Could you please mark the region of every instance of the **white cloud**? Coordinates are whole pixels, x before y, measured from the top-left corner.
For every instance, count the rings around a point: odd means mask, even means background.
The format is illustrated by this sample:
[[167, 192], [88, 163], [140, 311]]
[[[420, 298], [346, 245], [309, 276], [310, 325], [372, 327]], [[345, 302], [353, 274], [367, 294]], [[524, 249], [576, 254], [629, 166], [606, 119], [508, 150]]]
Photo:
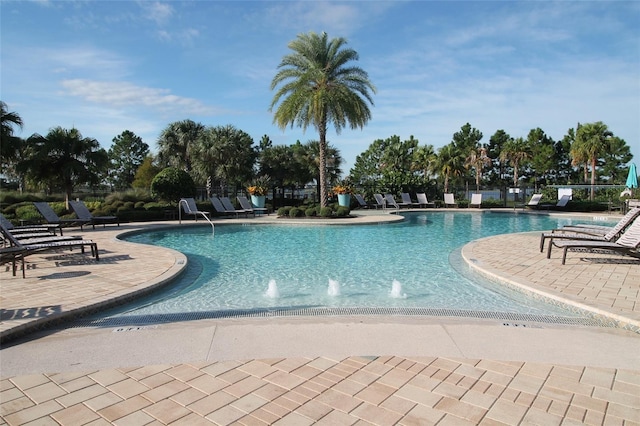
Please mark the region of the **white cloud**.
[[62, 80], [62, 86], [66, 89], [68, 94], [80, 97], [91, 102], [118, 107], [127, 107], [142, 106], [164, 112], [175, 111], [184, 114], [213, 115], [222, 111], [207, 105], [196, 99], [178, 96], [171, 94], [169, 89], [162, 89], [137, 86], [131, 83], [123, 82], [96, 81], [80, 79]]
[[174, 13], [174, 9], [170, 4], [166, 3], [154, 2], [142, 1], [138, 3], [143, 11], [143, 18], [154, 21], [158, 25], [162, 25], [168, 22]]

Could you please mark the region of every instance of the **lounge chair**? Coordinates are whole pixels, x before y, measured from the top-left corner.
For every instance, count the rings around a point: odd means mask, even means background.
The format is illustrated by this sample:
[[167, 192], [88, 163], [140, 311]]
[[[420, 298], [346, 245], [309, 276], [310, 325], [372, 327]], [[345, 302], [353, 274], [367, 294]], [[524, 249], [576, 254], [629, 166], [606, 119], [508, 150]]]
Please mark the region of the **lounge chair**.
[[482, 194], [474, 193], [471, 197], [471, 201], [469, 202], [469, 206], [476, 206], [479, 208], [481, 207], [482, 201]]
[[562, 240], [598, 241], [613, 242], [623, 233], [625, 229], [633, 223], [640, 214], [640, 209], [634, 209], [626, 214], [617, 224], [605, 233], [596, 234], [594, 229], [584, 228], [584, 232], [579, 230], [566, 232], [565, 228], [555, 229], [550, 232], [541, 233], [540, 246], [540, 252], [543, 252], [545, 240], [549, 239], [550, 241], [546, 258], [550, 258], [553, 240], [564, 239]]
[[235, 208], [231, 210], [226, 208], [218, 197], [214, 196], [209, 199], [210, 200], [216, 212], [225, 215], [236, 215], [236, 218], [237, 217], [239, 213], [235, 209]]
[[375, 207], [377, 208], [375, 209], [382, 208], [384, 209], [386, 206], [385, 198], [381, 194], [377, 193], [379, 194], [374, 194], [374, 197], [376, 201]]
[[88, 224], [90, 221], [87, 219], [61, 219], [47, 202], [33, 202], [34, 205], [38, 211], [44, 218], [49, 224], [59, 225], [62, 234], [62, 228], [70, 226], [79, 226], [82, 231], [84, 225]]
[[117, 224], [119, 227], [119, 219], [115, 216], [93, 216], [89, 210], [86, 206], [83, 201], [71, 201], [70, 199], [69, 203], [72, 209], [75, 213], [78, 218], [84, 221], [91, 225], [94, 230], [96, 224], [102, 224], [104, 228], [108, 224]]
[[454, 194], [450, 193], [445, 193], [444, 196], [444, 203], [445, 207], [447, 206], [451, 206], [458, 207], [458, 205], [454, 198]]
[[237, 199], [242, 209], [249, 212], [254, 214], [254, 216], [257, 214], [268, 214], [268, 209], [265, 207], [259, 208], [261, 207], [254, 207], [252, 203], [245, 197], [247, 196], [237, 196]]
[[554, 207], [557, 209], [562, 209], [566, 207], [568, 203], [571, 199], [571, 196], [569, 195], [562, 195]]
[[227, 211], [235, 213], [237, 217], [241, 214], [244, 214], [247, 218], [249, 213], [254, 214], [253, 209], [249, 210], [243, 209], [236, 209], [234, 205], [233, 205], [228, 197], [219, 197], [220, 201], [222, 202], [223, 206]]
[[433, 203], [428, 201], [426, 194], [427, 193], [417, 193], [416, 195], [419, 207], [425, 206], [423, 207], [433, 207], [436, 205]]
[[354, 194], [356, 201], [357, 201], [360, 208], [368, 209], [374, 207], [376, 207], [375, 204], [371, 204], [367, 203], [363, 196], [360, 194]]
[[400, 206], [406, 206], [407, 208], [415, 206], [418, 207], [420, 203], [415, 203], [412, 201], [409, 193], [401, 193], [402, 203], [399, 203]]
[[634, 208], [630, 210], [620, 219], [616, 225], [612, 226], [585, 224], [576, 224], [563, 226], [562, 228], [555, 229], [551, 232], [570, 232], [593, 235], [604, 235], [612, 230], [617, 229], [621, 232], [637, 217], [640, 216], [640, 208]]
[[549, 248], [553, 245], [563, 249], [562, 265], [565, 264], [568, 251], [592, 252], [599, 252], [604, 251], [608, 253], [612, 252], [624, 255], [640, 258], [640, 253], [638, 249], [640, 246], [640, 219], [636, 218], [633, 222], [619, 238], [615, 242], [611, 241], [579, 240], [554, 241], [549, 244]]
[[514, 204], [514, 211], [516, 207], [521, 207], [524, 209], [528, 207], [529, 208], [537, 208], [543, 196], [543, 194], [534, 194], [531, 198], [528, 203], [522, 204]]
[[24, 277], [24, 258], [29, 255], [42, 252], [53, 251], [64, 249], [80, 248], [83, 254], [86, 247], [90, 247], [92, 256], [99, 261], [98, 244], [91, 240], [75, 239], [71, 239], [63, 241], [55, 241], [31, 243], [26, 243], [15, 238], [5, 227], [0, 224], [0, 230], [2, 237], [9, 245], [8, 247], [3, 247], [1, 253], [2, 259], [0, 263], [5, 263], [12, 262], [13, 272], [15, 276], [16, 266], [16, 260], [22, 260], [23, 279]]
[[5, 216], [0, 213], [0, 224], [6, 228], [10, 232], [14, 235], [17, 235], [23, 233], [55, 234], [59, 229], [62, 236], [62, 231], [60, 226], [55, 224], [26, 225], [22, 226], [14, 226]]
[[390, 194], [385, 194], [384, 198], [385, 206], [388, 207], [392, 206], [396, 209], [400, 209], [400, 205], [395, 201], [394, 197]]
[[194, 198], [181, 198], [179, 202], [179, 206], [185, 214], [194, 216], [197, 222], [198, 216], [202, 216], [206, 219], [210, 219], [209, 218], [210, 213], [206, 211], [202, 211], [198, 210], [196, 203]]

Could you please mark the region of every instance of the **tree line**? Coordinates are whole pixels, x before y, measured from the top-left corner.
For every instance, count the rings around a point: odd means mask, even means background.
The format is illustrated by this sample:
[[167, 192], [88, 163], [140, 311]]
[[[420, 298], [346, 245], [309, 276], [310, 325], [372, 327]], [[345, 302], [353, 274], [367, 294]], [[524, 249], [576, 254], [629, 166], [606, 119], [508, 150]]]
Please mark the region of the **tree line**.
[[[107, 151], [93, 138], [85, 137], [76, 129], [52, 128], [46, 135], [34, 134], [25, 139], [14, 136], [14, 129], [23, 125], [19, 114], [7, 111], [6, 103], [0, 102], [2, 113], [1, 173], [27, 190], [62, 191], [69, 197], [76, 188], [83, 185], [110, 190], [148, 189], [154, 176], [165, 167], [176, 167], [187, 171], [198, 186], [206, 188], [209, 193], [224, 194], [241, 190], [259, 176], [268, 176], [273, 190], [280, 188], [298, 189], [320, 181], [319, 141], [300, 142], [290, 145], [274, 145], [267, 134], [256, 144], [247, 133], [231, 125], [208, 126], [189, 120], [170, 123], [161, 133], [157, 141], [157, 155], [151, 155], [149, 145], [128, 129], [112, 139], [112, 147]], [[512, 137], [503, 130], [498, 130], [483, 144], [483, 133], [467, 123], [453, 134], [451, 142], [436, 150], [431, 144], [422, 145], [412, 136], [405, 140], [396, 135], [373, 141], [367, 150], [358, 155], [345, 180], [365, 194], [380, 192], [428, 192], [433, 195], [469, 186], [474, 189], [527, 185], [542, 187], [552, 184], [598, 183], [623, 184], [627, 173], [625, 165], [633, 158], [625, 141], [615, 136], [603, 122], [581, 124], [569, 130], [561, 140], [555, 141], [539, 128], [532, 129], [526, 137]], [[344, 161], [338, 149], [328, 143], [326, 154], [326, 169], [329, 184], [336, 184], [344, 173], [341, 167]]]

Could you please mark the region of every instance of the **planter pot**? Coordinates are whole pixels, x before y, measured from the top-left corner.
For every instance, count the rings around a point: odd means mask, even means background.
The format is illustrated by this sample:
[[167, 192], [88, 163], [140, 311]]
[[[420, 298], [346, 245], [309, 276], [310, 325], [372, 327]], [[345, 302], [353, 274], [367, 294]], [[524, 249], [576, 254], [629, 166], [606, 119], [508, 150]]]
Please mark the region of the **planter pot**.
[[350, 205], [350, 194], [338, 194], [338, 204], [341, 206], [349, 207]]
[[251, 195], [251, 201], [254, 207], [257, 208], [264, 208], [265, 206], [266, 196], [263, 196]]

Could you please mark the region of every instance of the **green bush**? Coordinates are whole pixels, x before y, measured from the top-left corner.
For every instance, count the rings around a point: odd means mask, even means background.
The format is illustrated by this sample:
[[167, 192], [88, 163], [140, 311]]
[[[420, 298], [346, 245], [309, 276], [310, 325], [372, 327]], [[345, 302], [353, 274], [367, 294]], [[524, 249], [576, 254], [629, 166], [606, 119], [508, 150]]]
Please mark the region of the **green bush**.
[[134, 208], [137, 209], [143, 209], [145, 206], [145, 202], [143, 201], [137, 201], [136, 203], [135, 201]]
[[304, 212], [300, 209], [296, 207], [294, 207], [289, 210], [289, 215], [291, 218], [295, 218], [303, 216]]
[[278, 216], [289, 216], [289, 212], [291, 208], [290, 206], [285, 206], [287, 207], [283, 207], [279, 208], [277, 212]]
[[316, 216], [317, 212], [316, 213], [316, 208], [312, 207], [305, 209], [305, 216], [309, 217], [313, 217]]
[[333, 215], [333, 211], [331, 207], [322, 207], [320, 211], [320, 216], [323, 217], [332, 217]]
[[345, 217], [349, 216], [350, 212], [350, 211], [349, 207], [343, 206], [339, 206], [336, 211], [336, 216], [341, 217]]
[[151, 185], [151, 197], [177, 204], [181, 197], [191, 197], [195, 195], [196, 191], [195, 183], [189, 174], [183, 170], [172, 167], [162, 169], [153, 179]]

